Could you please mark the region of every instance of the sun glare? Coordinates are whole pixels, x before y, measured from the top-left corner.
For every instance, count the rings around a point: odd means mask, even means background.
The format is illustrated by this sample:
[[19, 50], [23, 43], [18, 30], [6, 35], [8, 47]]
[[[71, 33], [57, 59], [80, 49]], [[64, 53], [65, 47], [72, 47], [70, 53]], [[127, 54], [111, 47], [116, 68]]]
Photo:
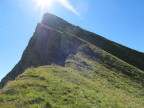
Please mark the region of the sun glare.
[[79, 16], [81, 15], [78, 13], [78, 12], [71, 4], [68, 0], [32, 0], [34, 4], [36, 4], [35, 8], [36, 7], [35, 9], [40, 9], [41, 13], [45, 12], [46, 11], [54, 9], [54, 5], [56, 5], [53, 3], [59, 3], [65, 7], [67, 9], [71, 11], [75, 14]]
[[51, 6], [51, 5], [54, 0], [35, 0], [37, 4], [37, 6], [42, 8], [46, 8], [50, 6]]

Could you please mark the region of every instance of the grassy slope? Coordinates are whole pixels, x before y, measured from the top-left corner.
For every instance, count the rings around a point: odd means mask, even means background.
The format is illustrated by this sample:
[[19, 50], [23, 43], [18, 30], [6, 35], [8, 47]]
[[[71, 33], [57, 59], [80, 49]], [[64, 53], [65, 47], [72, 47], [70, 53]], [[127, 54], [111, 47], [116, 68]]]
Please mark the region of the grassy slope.
[[6, 87], [0, 91], [0, 108], [13, 108], [17, 107], [17, 108], [21, 107], [28, 108], [51, 108], [49, 107], [56, 108], [143, 108], [144, 104], [144, 93], [143, 80], [144, 72], [128, 64], [100, 49], [90, 44], [88, 45], [84, 45], [79, 48], [79, 52], [75, 55], [69, 55], [66, 61], [65, 67], [62, 67], [54, 65], [47, 66], [43, 66], [36, 68], [32, 68], [28, 69], [14, 81], [8, 83]]

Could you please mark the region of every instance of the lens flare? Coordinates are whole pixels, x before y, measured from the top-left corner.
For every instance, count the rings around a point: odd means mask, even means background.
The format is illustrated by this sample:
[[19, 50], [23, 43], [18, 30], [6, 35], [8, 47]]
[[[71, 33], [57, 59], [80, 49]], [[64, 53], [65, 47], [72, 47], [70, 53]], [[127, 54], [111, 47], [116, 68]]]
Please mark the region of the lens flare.
[[35, 0], [37, 4], [37, 6], [42, 8], [46, 8], [52, 5], [53, 0]]
[[79, 12], [76, 10], [68, 0], [31, 0], [34, 1], [36, 4], [36, 9], [39, 8], [40, 8], [41, 12], [43, 12], [47, 10], [53, 9], [54, 5], [54, 3], [59, 3], [65, 7], [67, 9], [71, 11], [78, 16], [80, 16]]

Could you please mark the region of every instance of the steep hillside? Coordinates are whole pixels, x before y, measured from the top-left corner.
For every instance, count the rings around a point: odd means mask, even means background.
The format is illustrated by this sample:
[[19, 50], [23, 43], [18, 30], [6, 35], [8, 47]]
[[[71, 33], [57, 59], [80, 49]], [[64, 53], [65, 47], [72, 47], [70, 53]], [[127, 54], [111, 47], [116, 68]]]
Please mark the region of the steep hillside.
[[18, 63], [7, 76], [3, 78], [0, 84], [0, 108], [143, 108], [144, 104], [144, 54], [140, 52], [133, 50], [106, 39], [100, 36], [90, 32], [82, 29], [67, 22], [56, 16], [48, 13], [44, 15], [42, 22], [38, 24], [34, 33], [34, 34], [30, 40], [28, 45], [23, 54], [21, 59]]
[[97, 46], [102, 49], [117, 57], [130, 64], [144, 71], [144, 53], [139, 52], [126, 47], [111, 41], [106, 39], [99, 35], [92, 33], [81, 28], [73, 25], [67, 22], [60, 18], [50, 14], [45, 14], [43, 19], [41, 23], [52, 28], [54, 28], [60, 31], [67, 32], [80, 38], [88, 42], [89, 42], [94, 45]]
[[64, 67], [55, 65], [55, 64], [47, 66], [42, 66], [37, 68], [33, 68], [27, 69], [24, 73], [17, 77], [16, 81], [9, 82], [5, 88], [0, 91], [0, 104], [1, 108], [60, 108], [143, 108], [144, 104], [144, 93], [143, 80], [144, 72], [128, 64], [100, 49], [89, 44], [87, 44], [79, 47], [78, 53], [74, 55], [74, 54], [69, 55], [67, 59]]
[[[69, 23], [58, 17], [54, 15], [47, 13], [43, 16], [42, 22], [37, 25], [35, 32], [23, 54], [21, 59], [18, 63], [12, 70], [12, 71], [7, 74], [2, 80], [0, 84], [0, 88], [1, 88], [9, 81], [13, 80], [19, 75], [24, 72], [24, 70], [32, 66], [36, 67], [37, 66], [49, 65], [53, 63], [63, 66], [65, 63], [66, 58], [71, 54], [76, 54], [78, 50], [79, 46], [85, 44], [85, 42], [91, 43], [92, 45], [96, 46], [112, 55], [113, 55], [129, 64], [134, 66], [139, 69], [144, 70], [144, 54], [128, 48], [124, 46], [118, 44], [114, 42], [108, 40], [100, 36], [90, 32], [82, 29]], [[80, 40], [82, 39], [83, 41]]]

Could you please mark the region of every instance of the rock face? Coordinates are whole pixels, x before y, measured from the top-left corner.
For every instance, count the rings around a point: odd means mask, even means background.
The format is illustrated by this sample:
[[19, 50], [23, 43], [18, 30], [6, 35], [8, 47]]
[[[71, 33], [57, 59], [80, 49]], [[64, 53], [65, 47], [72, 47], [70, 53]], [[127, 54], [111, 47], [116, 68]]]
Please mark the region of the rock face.
[[[79, 27], [73, 25], [54, 15], [47, 13], [43, 16], [43, 18], [42, 22], [38, 24], [34, 33], [34, 34], [30, 40], [28, 45], [23, 54], [21, 59], [17, 65], [12, 69], [12, 71], [7, 74], [2, 80], [0, 84], [0, 88], [2, 88], [8, 81], [13, 80], [19, 75], [24, 72], [24, 70], [30, 67], [35, 67], [44, 65], [48, 65], [55, 64], [63, 66], [65, 65], [65, 61], [70, 54], [75, 54], [77, 53], [80, 46], [87, 43], [87, 42], [94, 45], [111, 54], [130, 64], [142, 70], [144, 70], [144, 54], [128, 48], [108, 40], [98, 35], [82, 29]], [[83, 40], [85, 41], [81, 41], [81, 39]]]
[[139, 68], [139, 69], [144, 70], [144, 53], [139, 52], [131, 49], [124, 46], [111, 41], [104, 38], [103, 37], [93, 33], [85, 30], [77, 26], [72, 25], [65, 21], [60, 18], [50, 14], [45, 14], [43, 19], [41, 23], [47, 26], [63, 32], [67, 32], [80, 38], [96, 46], [115, 56], [132, 65]]
[[62, 33], [48, 27], [40, 23], [37, 26], [36, 30], [33, 37], [31, 38], [27, 47], [24, 52], [20, 61], [19, 62], [9, 74], [3, 79], [1, 83], [1, 87], [3, 87], [9, 80], [13, 80], [19, 75], [24, 72], [24, 70], [28, 68], [33, 66], [35, 67], [45, 65], [55, 64], [59, 65], [64, 66], [65, 59], [66, 59], [69, 54], [76, 54], [77, 52], [78, 47], [82, 44], [84, 43], [82, 42], [76, 38], [72, 37], [71, 36], [70, 34], [66, 33]]

